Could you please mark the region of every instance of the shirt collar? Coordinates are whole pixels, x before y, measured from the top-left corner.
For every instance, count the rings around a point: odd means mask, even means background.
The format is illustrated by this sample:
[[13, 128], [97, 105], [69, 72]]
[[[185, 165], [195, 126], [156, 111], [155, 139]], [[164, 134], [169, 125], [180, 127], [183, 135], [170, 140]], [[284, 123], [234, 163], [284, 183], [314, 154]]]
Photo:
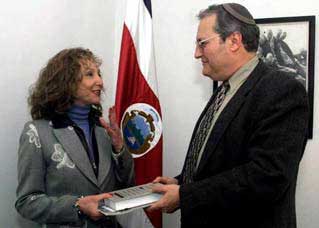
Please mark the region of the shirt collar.
[[253, 70], [254, 70], [257, 65], [259, 61], [258, 57], [256, 56], [255, 56], [245, 64], [230, 77], [228, 81], [229, 81], [230, 87], [230, 92], [236, 90], [236, 88], [240, 86], [249, 76]]

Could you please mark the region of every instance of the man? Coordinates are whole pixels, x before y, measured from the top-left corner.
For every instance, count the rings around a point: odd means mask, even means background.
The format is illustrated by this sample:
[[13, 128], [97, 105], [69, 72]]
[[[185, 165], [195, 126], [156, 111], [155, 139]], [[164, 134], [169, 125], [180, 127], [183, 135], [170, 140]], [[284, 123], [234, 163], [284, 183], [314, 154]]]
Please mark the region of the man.
[[214, 227], [277, 228], [296, 227], [295, 200], [295, 192], [298, 167], [305, 147], [308, 122], [308, 106], [307, 95], [304, 87], [289, 74], [271, 69], [259, 60], [256, 55], [259, 37], [259, 30], [253, 18], [247, 9], [239, 4], [229, 3], [220, 5], [213, 5], [200, 12], [195, 57], [201, 60], [203, 67], [202, 73], [213, 80], [223, 82], [206, 106], [195, 127], [183, 168], [182, 173], [175, 178], [165, 177], [159, 177], [153, 182], [160, 182], [166, 185], [156, 186], [153, 191], [165, 193], [162, 199], [152, 205], [148, 210], [160, 210], [169, 213], [181, 208], [181, 224], [182, 228], [191, 227]]

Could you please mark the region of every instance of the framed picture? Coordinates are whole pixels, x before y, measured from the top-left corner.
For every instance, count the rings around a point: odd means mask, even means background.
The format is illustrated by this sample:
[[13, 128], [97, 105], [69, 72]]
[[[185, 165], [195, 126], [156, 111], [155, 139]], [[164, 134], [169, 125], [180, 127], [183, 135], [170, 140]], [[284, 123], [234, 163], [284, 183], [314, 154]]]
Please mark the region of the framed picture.
[[[259, 47], [256, 55], [266, 63], [280, 70], [292, 73], [293, 76], [304, 85], [307, 91], [309, 99], [310, 111], [309, 132], [307, 137], [311, 139], [313, 135], [313, 119], [314, 87], [314, 62], [315, 40], [315, 16], [302, 16], [300, 17], [288, 17], [255, 19], [256, 22], [260, 29], [260, 34]], [[213, 90], [215, 92], [220, 83], [214, 82], [213, 86]]]
[[260, 34], [259, 47], [257, 53], [262, 60], [267, 64], [272, 65], [280, 70], [292, 73], [293, 76], [304, 85], [308, 93], [310, 108], [310, 117], [308, 138], [312, 138], [313, 134], [313, 114], [314, 92], [314, 62], [315, 40], [315, 16], [302, 16], [300, 17], [292, 17], [270, 18], [255, 19], [256, 22], [260, 29]]

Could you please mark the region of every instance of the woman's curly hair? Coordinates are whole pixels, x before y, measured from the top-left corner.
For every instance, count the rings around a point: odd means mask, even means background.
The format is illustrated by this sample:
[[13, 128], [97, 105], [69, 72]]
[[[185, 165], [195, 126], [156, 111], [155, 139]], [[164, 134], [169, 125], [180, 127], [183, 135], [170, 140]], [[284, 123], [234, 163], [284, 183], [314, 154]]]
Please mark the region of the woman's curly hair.
[[[102, 61], [88, 49], [80, 48], [76, 48], [64, 49], [50, 59], [45, 67], [41, 70], [37, 81], [30, 89], [30, 94], [28, 99], [31, 115], [34, 120], [43, 118], [46, 119], [51, 119], [54, 115], [64, 114], [74, 102], [75, 96], [77, 90], [78, 84], [82, 77], [81, 72], [81, 62], [90, 61], [100, 66]], [[97, 105], [97, 108], [101, 110], [101, 105]]]

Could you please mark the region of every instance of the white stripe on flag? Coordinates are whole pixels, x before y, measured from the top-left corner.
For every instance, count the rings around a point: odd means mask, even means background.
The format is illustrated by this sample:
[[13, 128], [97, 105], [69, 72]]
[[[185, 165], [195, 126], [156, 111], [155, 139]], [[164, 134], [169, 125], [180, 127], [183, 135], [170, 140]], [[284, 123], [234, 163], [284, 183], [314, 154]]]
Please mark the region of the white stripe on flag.
[[143, 0], [128, 0], [127, 2], [125, 22], [126, 25], [129, 30], [134, 43], [138, 61], [140, 69], [144, 77], [153, 91], [158, 98], [157, 83], [155, 66], [154, 62], [155, 58], [153, 51], [154, 49], [153, 45], [152, 24], [152, 19], [145, 5], [144, 4]]

